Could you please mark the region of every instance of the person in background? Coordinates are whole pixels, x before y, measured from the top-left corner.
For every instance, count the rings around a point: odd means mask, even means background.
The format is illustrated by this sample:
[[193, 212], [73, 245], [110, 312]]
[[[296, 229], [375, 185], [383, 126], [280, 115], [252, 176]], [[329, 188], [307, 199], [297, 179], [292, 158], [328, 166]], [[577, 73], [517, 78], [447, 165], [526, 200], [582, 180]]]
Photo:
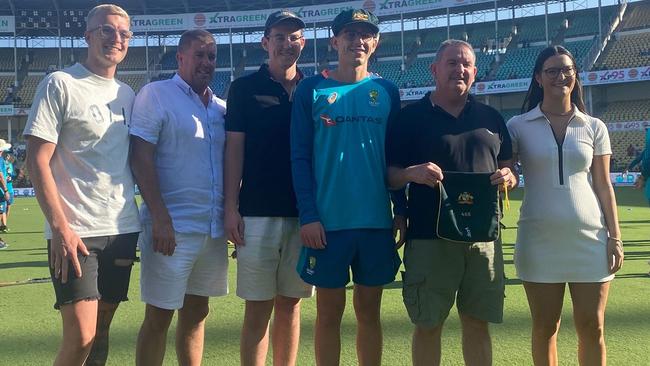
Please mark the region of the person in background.
[[[10, 151], [6, 151], [3, 154], [2, 153], [5, 167], [4, 171], [5, 172], [5, 178], [8, 194], [9, 192], [9, 199], [5, 201], [0, 203], [0, 232], [8, 232], [9, 230], [8, 226], [7, 226], [10, 209], [14, 202], [14, 197], [13, 180], [17, 177], [17, 173], [14, 167], [15, 157]], [[0, 165], [0, 169], [2, 169], [1, 163]]]

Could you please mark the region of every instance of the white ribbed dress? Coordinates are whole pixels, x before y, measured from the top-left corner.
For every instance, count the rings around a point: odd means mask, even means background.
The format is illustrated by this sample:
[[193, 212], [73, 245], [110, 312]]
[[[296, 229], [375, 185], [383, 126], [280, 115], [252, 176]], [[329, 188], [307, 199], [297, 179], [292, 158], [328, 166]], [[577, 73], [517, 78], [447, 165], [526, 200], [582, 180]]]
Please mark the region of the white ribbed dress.
[[512, 139], [513, 151], [522, 163], [525, 184], [523, 204], [520, 211], [514, 261], [519, 278], [524, 281], [546, 283], [579, 282], [602, 282], [611, 280], [614, 276], [608, 272], [606, 252], [607, 231], [603, 214], [591, 182], [590, 168], [593, 156], [612, 154], [606, 125], [601, 121], [577, 111], [569, 123], [563, 144], [558, 148], [549, 122], [538, 107], [525, 114], [513, 117], [507, 124]]

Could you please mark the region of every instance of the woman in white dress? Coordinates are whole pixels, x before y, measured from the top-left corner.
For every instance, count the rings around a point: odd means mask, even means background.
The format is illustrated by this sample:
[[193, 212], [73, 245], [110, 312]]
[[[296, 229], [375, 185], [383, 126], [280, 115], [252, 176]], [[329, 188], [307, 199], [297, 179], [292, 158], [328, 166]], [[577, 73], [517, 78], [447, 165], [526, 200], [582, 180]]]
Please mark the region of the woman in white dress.
[[604, 365], [606, 361], [606, 349], [604, 339], [604, 315], [610, 282], [622, 265], [623, 253], [614, 193], [609, 177], [611, 149], [607, 129], [603, 122], [586, 114], [582, 94], [582, 87], [574, 58], [563, 46], [552, 46], [543, 50], [537, 58], [530, 87], [522, 108], [523, 114], [513, 118], [507, 123], [512, 139], [514, 158], [522, 163], [525, 185], [525, 193], [520, 215], [515, 252], [515, 264], [519, 278], [523, 281], [532, 317], [532, 356], [535, 365], [558, 365], [556, 342], [566, 284], [569, 288], [573, 305], [574, 321], [578, 338], [578, 357], [581, 365]]

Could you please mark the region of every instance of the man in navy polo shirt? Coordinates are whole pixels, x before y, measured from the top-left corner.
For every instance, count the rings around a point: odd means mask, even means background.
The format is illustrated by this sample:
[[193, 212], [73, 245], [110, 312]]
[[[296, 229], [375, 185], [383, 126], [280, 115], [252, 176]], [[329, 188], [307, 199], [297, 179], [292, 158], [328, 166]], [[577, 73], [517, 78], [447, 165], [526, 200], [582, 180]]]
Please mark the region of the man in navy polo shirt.
[[503, 259], [500, 241], [477, 243], [457, 243], [438, 238], [435, 233], [436, 211], [440, 197], [438, 183], [445, 180], [443, 171], [478, 172], [493, 172], [490, 178], [493, 185], [507, 185], [510, 190], [518, 184], [512, 172], [512, 151], [509, 133], [501, 116], [496, 110], [475, 100], [469, 93], [477, 71], [475, 64], [476, 59], [472, 46], [465, 41], [449, 40], [441, 44], [431, 69], [436, 81], [436, 89], [417, 102], [404, 108], [394, 124], [389, 124], [386, 142], [389, 181], [392, 188], [400, 188], [409, 183], [407, 243], [404, 252], [403, 298], [410, 317], [416, 327], [413, 337], [413, 365], [438, 365], [440, 361], [442, 328], [452, 306], [456, 302], [462, 324], [464, 360], [467, 365], [489, 365], [492, 361], [491, 342], [487, 322], [502, 322], [504, 291]]
[[245, 314], [240, 343], [241, 365], [264, 365], [269, 343], [269, 322], [272, 311], [275, 310], [271, 337], [272, 341], [274, 365], [295, 365], [300, 333], [300, 299], [312, 296], [314, 288], [302, 281], [295, 269], [301, 248], [296, 203], [291, 177], [289, 146], [289, 128], [293, 92], [303, 76], [296, 64], [305, 43], [303, 32], [305, 25], [301, 19], [290, 11], [277, 11], [267, 18], [262, 46], [269, 54], [268, 64], [263, 64], [258, 71], [235, 81], [230, 88], [227, 104], [226, 126], [227, 134], [225, 161], [225, 228], [229, 240], [237, 245], [237, 295], [246, 300]]

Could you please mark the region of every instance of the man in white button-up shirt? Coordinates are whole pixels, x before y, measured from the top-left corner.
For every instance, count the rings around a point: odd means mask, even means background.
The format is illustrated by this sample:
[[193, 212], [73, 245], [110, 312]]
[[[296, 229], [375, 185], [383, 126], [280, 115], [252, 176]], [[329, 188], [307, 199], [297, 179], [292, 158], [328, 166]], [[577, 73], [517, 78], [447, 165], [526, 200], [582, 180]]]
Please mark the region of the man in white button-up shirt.
[[144, 201], [141, 211], [143, 226], [141, 245], [141, 296], [146, 305], [145, 318], [139, 333], [135, 362], [140, 365], [161, 365], [164, 358], [167, 331], [175, 310], [179, 310], [176, 344], [178, 363], [186, 365], [197, 365], [201, 363], [205, 320], [208, 313], [208, 296], [227, 295], [227, 248], [223, 233], [223, 163], [225, 102], [214, 95], [208, 86], [213, 77], [216, 63], [216, 44], [213, 36], [203, 29], [184, 32], [180, 40], [177, 54], [178, 72], [172, 79], [150, 83], [141, 90], [136, 98], [130, 132], [132, 136], [132, 168]]

